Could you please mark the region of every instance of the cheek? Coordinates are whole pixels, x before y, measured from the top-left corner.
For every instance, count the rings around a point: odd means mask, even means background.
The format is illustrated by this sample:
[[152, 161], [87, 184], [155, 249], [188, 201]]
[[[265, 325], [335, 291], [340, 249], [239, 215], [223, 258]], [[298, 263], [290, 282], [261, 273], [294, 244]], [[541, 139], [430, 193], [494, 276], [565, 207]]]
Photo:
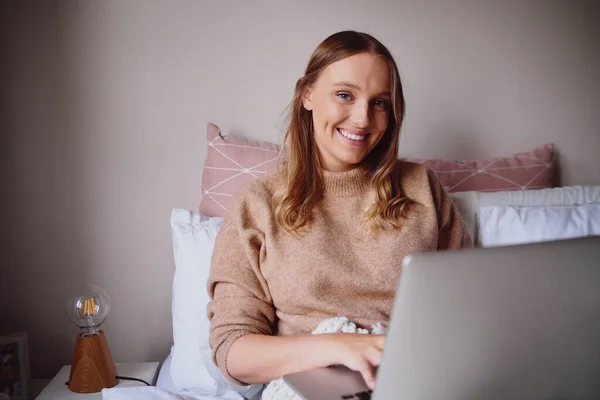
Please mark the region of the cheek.
[[333, 103], [330, 109], [330, 123], [337, 125], [341, 122], [347, 119], [349, 115], [348, 108], [348, 107], [338, 103]]
[[326, 99], [324, 99], [316, 104], [313, 110], [313, 117], [315, 125], [323, 128], [323, 129], [327, 128], [331, 125], [335, 125], [347, 118], [347, 114], [346, 107], [338, 102]]

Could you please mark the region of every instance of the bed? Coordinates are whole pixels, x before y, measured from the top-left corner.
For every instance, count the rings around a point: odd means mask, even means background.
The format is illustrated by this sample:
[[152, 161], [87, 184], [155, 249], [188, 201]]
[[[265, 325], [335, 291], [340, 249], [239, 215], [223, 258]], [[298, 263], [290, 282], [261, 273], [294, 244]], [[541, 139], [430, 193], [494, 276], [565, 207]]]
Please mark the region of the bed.
[[[273, 394], [267, 399], [264, 394], [264, 385], [237, 386], [226, 380], [213, 362], [208, 341], [209, 324], [206, 314], [206, 305], [209, 301], [206, 288], [213, 246], [231, 194], [240, 184], [271, 172], [263, 167], [276, 160], [277, 146], [247, 140], [242, 138], [228, 139], [220, 134], [217, 127], [211, 124], [207, 136], [209, 147], [203, 178], [203, 198], [199, 212], [180, 209], [173, 209], [170, 220], [172, 232], [175, 268], [172, 298], [173, 332], [173, 346], [169, 355], [162, 364], [155, 387], [118, 388], [102, 390], [104, 400], [139, 399], [187, 399], [272, 400]], [[600, 235], [600, 186], [574, 186], [553, 188], [551, 175], [553, 154], [546, 159], [544, 151], [553, 149], [546, 146], [542, 150], [529, 152], [520, 159], [515, 155], [505, 159], [466, 161], [421, 160], [436, 172], [460, 211], [464, 223], [478, 247], [487, 247]], [[469, 168], [480, 174], [482, 164], [495, 176], [507, 170], [511, 178], [501, 178], [515, 183], [519, 168], [531, 175], [525, 178], [530, 186], [518, 182], [512, 187], [504, 188], [497, 186], [498, 178], [493, 189], [482, 180], [472, 179]], [[223, 156], [236, 163], [242, 172], [228, 176], [212, 176], [212, 172], [219, 171], [219, 158]], [[491, 171], [493, 165], [502, 165], [502, 169]], [[451, 164], [453, 169], [447, 172], [442, 168]], [[540, 170], [532, 175], [532, 167]], [[463, 184], [471, 178], [471, 186]], [[454, 182], [448, 175], [455, 173]], [[280, 398], [290, 398], [287, 393]]]

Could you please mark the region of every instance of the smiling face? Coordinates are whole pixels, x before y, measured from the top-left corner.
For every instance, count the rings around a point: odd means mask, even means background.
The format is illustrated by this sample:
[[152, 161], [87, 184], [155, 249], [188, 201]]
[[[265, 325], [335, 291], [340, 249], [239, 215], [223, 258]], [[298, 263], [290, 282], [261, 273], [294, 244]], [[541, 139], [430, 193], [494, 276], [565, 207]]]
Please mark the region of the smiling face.
[[390, 82], [388, 66], [382, 58], [368, 53], [359, 53], [332, 63], [323, 70], [314, 84], [308, 88], [303, 98], [304, 108], [312, 111], [315, 142], [319, 151], [321, 165], [325, 170], [339, 172], [351, 170], [362, 161], [375, 147], [384, 135], [388, 125], [390, 107]]

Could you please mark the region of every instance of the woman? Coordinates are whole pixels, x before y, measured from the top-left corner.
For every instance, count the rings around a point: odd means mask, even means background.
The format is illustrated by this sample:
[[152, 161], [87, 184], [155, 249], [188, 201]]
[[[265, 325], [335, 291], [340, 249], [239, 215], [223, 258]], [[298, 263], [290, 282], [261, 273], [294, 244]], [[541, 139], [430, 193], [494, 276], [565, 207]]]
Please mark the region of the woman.
[[328, 37], [313, 53], [303, 77], [298, 80], [291, 108], [290, 126], [285, 138], [286, 161], [277, 174], [254, 182], [239, 192], [222, 226], [215, 245], [209, 282], [211, 331], [210, 340], [216, 363], [226, 376], [237, 383], [265, 383], [289, 373], [340, 363], [361, 373], [370, 387], [375, 386], [373, 367], [379, 365], [385, 340], [383, 335], [343, 334], [309, 335], [322, 319], [344, 315], [361, 327], [369, 327], [379, 321], [388, 322], [402, 258], [410, 253], [470, 246], [470, 241], [457, 211], [432, 172], [423, 166], [397, 160], [399, 132], [406, 108], [397, 67], [389, 51], [371, 35], [347, 30]]

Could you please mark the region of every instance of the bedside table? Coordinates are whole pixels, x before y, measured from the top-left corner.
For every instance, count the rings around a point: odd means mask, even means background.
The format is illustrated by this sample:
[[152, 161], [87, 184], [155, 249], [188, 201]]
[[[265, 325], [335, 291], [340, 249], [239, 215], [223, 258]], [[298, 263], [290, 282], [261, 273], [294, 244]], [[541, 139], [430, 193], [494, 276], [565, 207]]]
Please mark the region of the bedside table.
[[[65, 383], [69, 380], [70, 370], [70, 365], [64, 365], [52, 380], [42, 391], [36, 400], [49, 400], [62, 399], [67, 400], [98, 399], [102, 399], [102, 392], [92, 393], [75, 393], [70, 391]], [[146, 362], [144, 363], [115, 363], [119, 376], [129, 377], [141, 379], [154, 386], [155, 384], [159, 368], [159, 362]], [[119, 379], [116, 387], [146, 386], [142, 382]]]

